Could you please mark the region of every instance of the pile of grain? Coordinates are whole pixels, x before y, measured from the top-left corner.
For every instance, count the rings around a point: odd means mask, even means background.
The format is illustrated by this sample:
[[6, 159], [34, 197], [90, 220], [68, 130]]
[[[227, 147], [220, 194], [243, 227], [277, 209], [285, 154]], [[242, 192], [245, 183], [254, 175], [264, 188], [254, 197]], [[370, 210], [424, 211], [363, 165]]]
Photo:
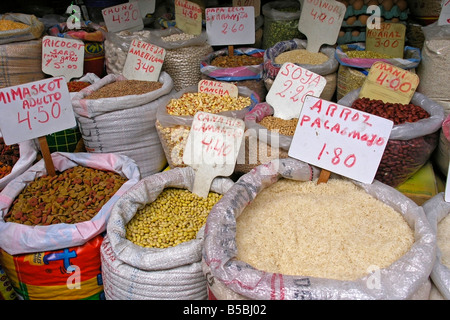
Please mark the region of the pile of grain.
[[236, 239], [238, 252], [237, 258], [260, 270], [289, 275], [298, 275], [343, 280], [354, 280], [368, 274], [373, 267], [383, 268], [390, 265], [408, 251], [414, 242], [413, 232], [402, 216], [391, 207], [376, 199], [349, 181], [330, 179], [327, 183], [301, 182], [286, 179], [282, 179], [260, 192], [253, 202], [248, 205], [237, 219]]

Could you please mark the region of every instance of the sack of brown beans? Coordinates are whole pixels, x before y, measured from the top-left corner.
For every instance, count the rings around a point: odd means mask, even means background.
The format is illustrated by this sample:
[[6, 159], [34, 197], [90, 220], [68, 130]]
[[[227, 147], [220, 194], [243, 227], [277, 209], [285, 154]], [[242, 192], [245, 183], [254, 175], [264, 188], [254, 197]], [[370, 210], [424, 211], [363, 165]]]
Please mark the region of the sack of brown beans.
[[172, 78], [174, 83], [174, 89], [178, 91], [190, 86], [197, 84], [201, 79], [200, 64], [202, 60], [206, 55], [210, 54], [213, 50], [212, 46], [207, 43], [207, 36], [205, 31], [198, 35], [188, 34], [177, 28], [173, 27], [161, 30], [152, 30], [151, 34], [152, 44], [164, 48], [166, 52], [162, 69], [168, 73]]
[[166, 105], [169, 94], [173, 89], [173, 82], [170, 76], [165, 72], [161, 72], [158, 81], [127, 80], [121, 75], [110, 74], [76, 94], [72, 99], [72, 104], [86, 150], [93, 153], [118, 153], [126, 155], [133, 159], [139, 167], [142, 177], [161, 171], [166, 166], [167, 161], [155, 128], [156, 112], [159, 105]]
[[156, 128], [169, 165], [172, 168], [186, 166], [183, 161], [183, 153], [191, 127], [193, 118], [196, 112], [201, 111], [236, 118], [243, 119], [246, 113], [253, 108], [253, 106], [259, 102], [258, 98], [253, 91], [246, 87], [238, 87], [238, 97], [235, 98], [208, 93], [198, 92], [198, 86], [196, 85], [171, 94], [167, 104], [159, 106], [156, 115]]
[[378, 181], [368, 185], [333, 174], [326, 183], [317, 183], [319, 170], [304, 162], [289, 158], [276, 160], [258, 167], [241, 177], [212, 209], [207, 219], [202, 260], [202, 267], [207, 280], [210, 299], [303, 300], [316, 300], [423, 299], [429, 297], [430, 285], [429, 276], [433, 266], [436, 244], [436, 239], [423, 209], [398, 191]]
[[327, 100], [331, 100], [336, 90], [337, 71], [339, 64], [335, 57], [335, 51], [334, 47], [327, 45], [322, 45], [318, 53], [313, 53], [306, 50], [307, 44], [306, 40], [294, 38], [294, 39], [279, 42], [267, 49], [264, 54], [263, 80], [268, 91], [270, 89], [282, 65], [287, 62], [293, 63], [299, 66], [322, 76], [326, 79], [326, 84], [319, 98]]
[[262, 77], [263, 72], [264, 50], [255, 48], [244, 47], [233, 50], [233, 55], [230, 55], [227, 48], [220, 49], [211, 53], [202, 59], [200, 65], [200, 69], [203, 79], [229, 82], [238, 86], [247, 87], [255, 92], [258, 96], [260, 101], [264, 101], [267, 93]]
[[444, 192], [441, 192], [423, 204], [422, 206], [430, 223], [432, 228], [436, 235], [437, 248], [436, 251], [436, 259], [430, 276], [434, 285], [445, 300], [450, 300], [450, 238], [450, 203], [446, 202]]
[[419, 92], [415, 92], [409, 104], [385, 103], [383, 101], [364, 98], [359, 98], [360, 88], [352, 91], [338, 101], [338, 104], [350, 107], [382, 117], [393, 121], [394, 123], [390, 136], [374, 179], [376, 179], [392, 187], [396, 187], [402, 184], [422, 167], [430, 158], [438, 143], [439, 135], [439, 131], [444, 120], [444, 112], [442, 106]]
[[113, 207], [107, 227], [107, 234], [101, 248], [102, 272], [106, 299], [115, 300], [145, 300], [149, 299], [174, 300], [203, 300], [207, 298], [206, 280], [201, 270], [201, 256], [205, 222], [212, 207], [233, 184], [231, 179], [222, 177], [214, 178], [207, 198], [198, 196], [192, 192], [195, 175], [195, 171], [190, 167], [172, 169], [144, 178], [120, 197]]

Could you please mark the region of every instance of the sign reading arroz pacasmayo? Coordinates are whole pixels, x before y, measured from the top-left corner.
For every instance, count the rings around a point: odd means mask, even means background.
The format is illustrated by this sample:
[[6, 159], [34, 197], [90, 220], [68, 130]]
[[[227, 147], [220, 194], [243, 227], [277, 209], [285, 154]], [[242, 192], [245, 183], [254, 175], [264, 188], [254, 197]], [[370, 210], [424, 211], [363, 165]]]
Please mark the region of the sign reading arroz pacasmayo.
[[306, 97], [307, 95], [320, 96], [326, 84], [326, 80], [324, 77], [292, 63], [287, 62], [282, 65], [266, 97], [266, 101], [274, 108], [274, 116], [286, 120], [297, 118], [299, 115]]
[[9, 145], [32, 139], [56, 132], [74, 127], [76, 122], [66, 81], [64, 77], [55, 77], [24, 84], [0, 89], [0, 127], [5, 143]]
[[134, 1], [134, 2], [125, 3], [118, 5], [102, 9], [102, 15], [106, 26], [109, 32], [117, 32], [125, 30], [142, 30], [144, 26], [143, 20], [140, 11], [138, 2]]
[[334, 0], [304, 0], [302, 4], [302, 8], [298, 26], [299, 31], [303, 33], [307, 38], [307, 51], [318, 53], [322, 44], [334, 45], [336, 43], [346, 11], [346, 5]]
[[188, 34], [197, 35], [201, 34], [202, 30], [202, 11], [201, 7], [197, 4], [190, 1], [184, 0], [175, 0], [175, 19], [177, 28], [178, 28]]
[[305, 101], [289, 151], [289, 156], [327, 170], [364, 183], [372, 183], [378, 168], [394, 123], [390, 120], [311, 96], [308, 96]]
[[229, 7], [205, 8], [206, 29], [209, 45], [238, 45], [251, 44], [255, 43], [255, 18], [254, 7], [250, 6], [245, 7]]
[[239, 97], [238, 96], [238, 88], [235, 84], [218, 81], [204, 79], [199, 81], [198, 86], [198, 92], [200, 92], [214, 94], [222, 96], [229, 96], [235, 98]]
[[165, 57], [166, 51], [165, 49], [160, 47], [137, 39], [133, 39], [130, 46], [124, 66], [123, 73], [124, 77], [130, 80], [157, 81], [159, 77]]
[[183, 158], [184, 163], [192, 167], [196, 171], [193, 188], [193, 192], [202, 197], [207, 197], [213, 179], [218, 176], [230, 176], [233, 172], [235, 167], [236, 161], [244, 135], [245, 124], [243, 120], [204, 112], [197, 112], [194, 116], [189, 135], [184, 149]]
[[64, 76], [69, 81], [73, 78], [78, 78], [83, 75], [84, 61], [84, 51], [85, 45], [83, 41], [75, 39], [69, 39], [51, 36], [44, 36], [42, 42], [42, 72], [54, 76]]

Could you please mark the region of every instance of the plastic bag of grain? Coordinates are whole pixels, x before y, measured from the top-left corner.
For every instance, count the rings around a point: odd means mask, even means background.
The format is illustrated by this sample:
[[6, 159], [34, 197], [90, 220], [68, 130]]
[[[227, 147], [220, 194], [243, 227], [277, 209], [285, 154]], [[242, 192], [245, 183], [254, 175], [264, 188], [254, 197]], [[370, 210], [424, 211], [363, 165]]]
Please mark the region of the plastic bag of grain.
[[[439, 131], [445, 118], [442, 106], [426, 96], [416, 91], [413, 96], [410, 102], [428, 112], [429, 117], [415, 122], [407, 122], [393, 126], [390, 136], [375, 177], [378, 180], [393, 187], [396, 187], [403, 183], [421, 168], [430, 158], [438, 143], [439, 135]], [[349, 107], [358, 98], [361, 89], [360, 88], [350, 92], [337, 103]]]
[[109, 85], [117, 84], [121, 81], [128, 81], [123, 76], [111, 74], [106, 76], [78, 93], [72, 98], [72, 104], [86, 150], [93, 153], [118, 153], [126, 155], [133, 159], [139, 167], [142, 178], [160, 171], [168, 164], [155, 128], [156, 112], [160, 104], [165, 106], [170, 93], [173, 89], [173, 82], [170, 76], [165, 72], [161, 72], [158, 81], [163, 86], [155, 90], [144, 93], [136, 94], [136, 87], [131, 90], [123, 91], [124, 95], [118, 96], [121, 92], [113, 92], [117, 96], [94, 99], [87, 99], [90, 94]]
[[[429, 278], [435, 258], [436, 238], [422, 208], [396, 190], [377, 181], [366, 184], [332, 175], [327, 183], [317, 184], [318, 170], [303, 162], [291, 158], [273, 161], [266, 165], [259, 166], [239, 179], [212, 209], [207, 219], [202, 261], [203, 271], [208, 280], [209, 298], [216, 299], [344, 300], [381, 299], [423, 299], [429, 295], [430, 283]], [[247, 249], [255, 249], [253, 264], [262, 264], [267, 267], [260, 268], [240, 259]], [[329, 190], [328, 195], [341, 203], [335, 204], [314, 190]], [[248, 217], [241, 225], [239, 220], [250, 206]], [[367, 204], [366, 210], [360, 211], [358, 200]], [[341, 184], [356, 194], [338, 190]], [[306, 186], [304, 192], [298, 193], [292, 191], [302, 186]], [[259, 217], [259, 222], [251, 222], [252, 216]], [[267, 212], [267, 218], [261, 217], [258, 212]], [[387, 237], [386, 241], [380, 241], [381, 234]], [[246, 234], [252, 239], [245, 244]], [[297, 269], [302, 264], [305, 271]], [[291, 271], [269, 271], [282, 269]], [[372, 223], [372, 219], [378, 220], [376, 224]], [[303, 204], [295, 205], [296, 200]], [[390, 213], [382, 216], [383, 211]], [[384, 258], [385, 252], [390, 258]], [[371, 210], [378, 212], [375, 216]]]
[[449, 245], [450, 243], [449, 239], [450, 231], [450, 203], [446, 202], [444, 192], [441, 192], [423, 204], [423, 208], [432, 228], [436, 235], [437, 242], [436, 259], [433, 269], [430, 276], [434, 284], [440, 293], [446, 300], [450, 300], [450, 249]]
[[[111, 216], [107, 226], [107, 234], [101, 248], [102, 268], [103, 279], [106, 299], [133, 300], [156, 299], [184, 300], [207, 299], [206, 281], [201, 268], [201, 252], [203, 244], [204, 226], [201, 227], [193, 239], [171, 246], [160, 248], [141, 246], [127, 239], [127, 225], [137, 213], [139, 209], [150, 203], [154, 202], [163, 191], [170, 188], [185, 189], [192, 191], [195, 174], [191, 167], [172, 169], [144, 178], [119, 199], [112, 209]], [[219, 177], [213, 180], [210, 191], [215, 193], [224, 194], [233, 184], [232, 179]]]
[[[309, 53], [306, 49], [307, 41], [305, 40], [295, 38], [291, 40], [281, 41], [275, 44], [266, 50], [264, 54], [263, 80], [268, 91], [271, 87], [281, 67], [284, 62], [291, 62], [299, 66], [322, 76], [326, 79], [326, 84], [320, 98], [327, 100], [331, 100], [336, 90], [337, 71], [339, 64], [335, 57], [335, 48], [328, 45], [322, 45], [318, 53]], [[286, 57], [292, 61], [283, 61], [287, 59], [280, 57], [282, 55], [292, 55], [292, 57]], [[317, 59], [322, 57], [329, 57], [322, 62]], [[277, 63], [278, 59], [282, 59], [283, 63]], [[296, 52], [300, 53], [298, 57], [296, 57]], [[308, 62], [299, 62], [300, 59]]]
[[23, 28], [16, 28], [8, 30], [4, 30], [0, 31], [0, 44], [5, 44], [15, 42], [19, 42], [38, 39], [42, 36], [45, 30], [44, 24], [35, 16], [22, 13], [7, 13], [0, 15], [0, 20], [4, 20], [10, 22], [19, 23], [27, 26]]

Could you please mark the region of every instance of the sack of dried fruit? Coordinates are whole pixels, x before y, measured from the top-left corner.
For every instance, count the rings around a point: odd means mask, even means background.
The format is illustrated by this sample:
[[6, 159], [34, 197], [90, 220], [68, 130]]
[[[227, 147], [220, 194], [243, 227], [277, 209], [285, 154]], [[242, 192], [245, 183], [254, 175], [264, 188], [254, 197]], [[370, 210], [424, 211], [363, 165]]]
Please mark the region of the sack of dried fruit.
[[[387, 144], [375, 177], [378, 180], [393, 187], [397, 187], [404, 182], [422, 167], [430, 158], [438, 143], [439, 135], [439, 131], [444, 120], [444, 112], [442, 106], [419, 92], [415, 92], [409, 104], [404, 105], [398, 104], [377, 102], [372, 99], [359, 99], [360, 88], [350, 92], [337, 102], [339, 104], [356, 108], [370, 113], [382, 111], [378, 116], [392, 120], [394, 124]], [[376, 103], [379, 107], [377, 110], [373, 108]]]
[[325, 183], [317, 183], [318, 169], [298, 160], [290, 158], [272, 161], [268, 164], [259, 166], [239, 179], [213, 208], [210, 213], [206, 224], [202, 261], [203, 271], [207, 279], [210, 299], [344, 300], [385, 299], [423, 299], [428, 297], [430, 286], [429, 276], [432, 269], [435, 255], [436, 239], [423, 209], [398, 191], [377, 181], [371, 184], [366, 184], [334, 175]]
[[194, 170], [190, 167], [172, 169], [144, 178], [122, 195], [113, 206], [107, 228], [107, 234], [101, 248], [102, 270], [105, 295], [107, 299], [131, 300], [158, 299], [206, 299], [206, 281], [201, 270], [201, 252], [203, 243], [204, 225], [210, 209], [216, 202], [233, 184], [232, 179], [220, 177], [213, 180], [208, 197], [202, 198], [191, 192], [194, 181]]

